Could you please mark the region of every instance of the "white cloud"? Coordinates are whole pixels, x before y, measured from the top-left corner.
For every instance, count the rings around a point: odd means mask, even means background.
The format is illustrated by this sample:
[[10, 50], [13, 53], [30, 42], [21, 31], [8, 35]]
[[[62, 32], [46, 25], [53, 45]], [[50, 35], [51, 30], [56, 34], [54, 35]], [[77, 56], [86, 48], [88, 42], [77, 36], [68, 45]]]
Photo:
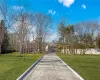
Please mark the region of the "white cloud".
[[23, 6], [13, 6], [13, 9], [16, 10], [20, 10], [24, 8]]
[[85, 9], [86, 9], [86, 5], [84, 4], [82, 4], [82, 8]]
[[73, 4], [75, 0], [58, 0], [58, 2], [63, 4], [64, 6], [69, 7]]
[[50, 10], [49, 9], [48, 14], [55, 15], [56, 13], [56, 11]]

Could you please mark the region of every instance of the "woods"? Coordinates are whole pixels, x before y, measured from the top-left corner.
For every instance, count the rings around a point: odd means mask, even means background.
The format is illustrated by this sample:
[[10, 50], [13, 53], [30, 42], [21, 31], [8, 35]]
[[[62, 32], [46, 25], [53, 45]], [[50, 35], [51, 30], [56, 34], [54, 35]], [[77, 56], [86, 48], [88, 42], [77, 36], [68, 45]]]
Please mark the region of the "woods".
[[63, 49], [63, 53], [67, 54], [71, 53], [69, 54], [85, 54], [87, 50], [94, 49], [98, 49], [100, 48], [96, 46], [99, 46], [99, 42], [100, 40], [97, 38], [99, 38], [98, 35], [99, 37], [100, 28], [99, 23], [96, 21], [86, 21], [88, 22], [84, 22], [78, 23], [74, 25], [67, 25], [67, 26], [61, 22], [58, 27], [58, 29], [60, 37], [58, 43], [58, 49], [60, 46], [61, 53]]
[[[3, 50], [2, 53], [12, 51], [10, 52], [15, 51], [16, 51], [20, 52], [20, 56], [23, 53], [39, 52], [40, 53], [44, 52], [46, 44], [46, 39], [47, 37], [50, 33], [49, 29], [51, 28], [52, 20], [50, 16], [42, 13], [35, 13], [27, 12], [27, 8], [26, 3], [22, 2], [23, 6], [23, 8], [19, 8], [18, 10], [14, 11], [11, 13], [9, 13], [10, 8], [7, 3], [6, 0], [2, 0], [0, 3], [0, 10], [2, 18], [0, 25], [0, 52], [1, 54], [1, 49]], [[4, 51], [6, 50], [6, 47], [8, 51]], [[2, 48], [2, 44], [4, 45]], [[33, 47], [36, 46], [35, 48]]]

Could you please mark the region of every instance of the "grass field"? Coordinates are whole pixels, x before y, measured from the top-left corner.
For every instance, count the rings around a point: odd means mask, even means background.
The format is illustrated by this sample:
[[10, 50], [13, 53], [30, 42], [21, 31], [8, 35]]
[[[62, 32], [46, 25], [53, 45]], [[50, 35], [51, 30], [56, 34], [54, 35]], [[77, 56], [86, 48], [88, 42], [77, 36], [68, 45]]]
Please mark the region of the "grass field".
[[18, 57], [19, 54], [17, 53], [12, 53], [8, 54], [4, 54], [0, 56], [0, 80], [15, 80], [27, 69], [38, 59], [44, 54], [34, 54], [36, 55], [32, 54], [25, 55], [25, 60], [24, 62], [24, 57]]
[[86, 80], [100, 80], [100, 55], [74, 55], [76, 56], [72, 55], [59, 54], [61, 53], [57, 54], [60, 58], [64, 61], [72, 68], [78, 73]]

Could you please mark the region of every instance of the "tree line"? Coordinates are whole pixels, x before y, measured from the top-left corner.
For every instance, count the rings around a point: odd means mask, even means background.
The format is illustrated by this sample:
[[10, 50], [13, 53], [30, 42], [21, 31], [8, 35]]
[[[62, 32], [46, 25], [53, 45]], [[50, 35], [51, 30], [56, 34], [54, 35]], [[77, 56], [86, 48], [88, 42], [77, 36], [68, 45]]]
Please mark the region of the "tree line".
[[85, 54], [87, 50], [92, 49], [100, 49], [100, 25], [98, 21], [88, 21], [82, 22], [72, 25], [67, 25], [66, 26], [65, 21], [61, 21], [58, 26], [59, 39], [57, 43], [57, 47], [58, 51], [62, 52], [63, 50], [63, 53], [68, 54], [78, 54], [78, 50], [80, 53], [81, 54]]
[[[44, 44], [46, 44], [46, 39], [50, 33], [49, 29], [51, 28], [52, 24], [52, 20], [50, 16], [42, 13], [34, 13], [27, 11], [27, 7], [26, 4], [23, 4], [24, 8], [23, 8], [19, 10], [9, 12], [9, 6], [7, 4], [6, 0], [1, 0], [0, 3], [0, 11], [2, 18], [2, 20], [0, 22], [0, 53], [4, 53], [6, 51], [4, 50], [11, 51], [19, 51], [21, 56], [22, 53], [29, 53], [31, 48], [35, 47], [36, 46], [37, 46], [37, 50], [39, 53], [43, 53], [42, 52], [44, 48]], [[29, 41], [31, 40], [29, 39], [32, 39], [33, 37], [33, 43]], [[34, 40], [36, 43], [37, 44], [34, 44]], [[35, 32], [34, 30], [35, 28]], [[34, 39], [35, 37], [35, 40]]]

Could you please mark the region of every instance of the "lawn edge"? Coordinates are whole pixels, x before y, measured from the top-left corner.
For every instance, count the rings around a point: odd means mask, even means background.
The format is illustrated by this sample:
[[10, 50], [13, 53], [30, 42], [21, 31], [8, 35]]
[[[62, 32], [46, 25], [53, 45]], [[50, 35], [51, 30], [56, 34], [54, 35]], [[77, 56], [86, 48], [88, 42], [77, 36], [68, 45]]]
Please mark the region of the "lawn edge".
[[30, 71], [34, 68], [43, 57], [44, 56], [41, 57], [33, 64], [20, 76], [15, 80], [23, 80]]
[[81, 80], [86, 80], [84, 79], [74, 70], [67, 64], [58, 56], [57, 56], [68, 68], [69, 69]]

